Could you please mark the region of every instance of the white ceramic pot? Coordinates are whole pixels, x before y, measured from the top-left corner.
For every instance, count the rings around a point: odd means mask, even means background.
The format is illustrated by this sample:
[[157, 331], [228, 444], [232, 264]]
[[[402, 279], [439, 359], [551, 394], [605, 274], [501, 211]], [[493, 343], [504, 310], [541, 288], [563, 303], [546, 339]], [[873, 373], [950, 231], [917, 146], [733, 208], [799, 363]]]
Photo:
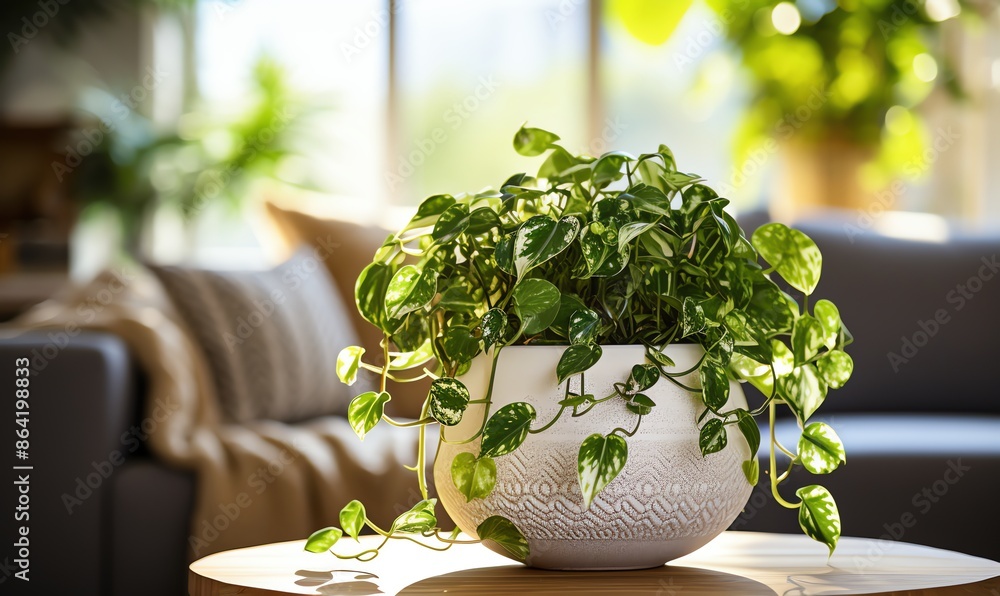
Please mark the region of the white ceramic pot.
[[[617, 427], [633, 429], [636, 418], [618, 398], [599, 404], [584, 416], [573, 418], [565, 413], [555, 425], [540, 434], [531, 434], [515, 453], [497, 458], [497, 482], [491, 496], [467, 502], [454, 486], [450, 473], [453, 457], [464, 451], [479, 454], [479, 440], [459, 445], [441, 443], [434, 468], [436, 490], [449, 515], [465, 533], [475, 536], [478, 525], [491, 515], [501, 515], [512, 521], [526, 537], [530, 550], [527, 565], [551, 569], [634, 569], [654, 567], [697, 550], [727, 528], [741, 511], [752, 492], [740, 465], [750, 457], [748, 445], [735, 425], [727, 426], [728, 447], [704, 458], [699, 450], [696, 420], [703, 408], [698, 397], [661, 378], [646, 394], [657, 406], [644, 418], [637, 434], [628, 439], [628, 463], [585, 511], [577, 477], [577, 457], [582, 440], [594, 433], [607, 434]], [[513, 346], [502, 350], [497, 366], [492, 411], [511, 402], [528, 401], [537, 411], [536, 429], [557, 414], [566, 386], [556, 384], [556, 365], [566, 346]], [[612, 392], [613, 383], [626, 381], [633, 365], [645, 362], [643, 346], [606, 346], [601, 361], [586, 373], [586, 391], [600, 397]], [[475, 435], [483, 421], [484, 405], [471, 405], [458, 425], [444, 429], [447, 441], [459, 441]], [[480, 356], [462, 379], [475, 400], [485, 397], [490, 375], [490, 358]], [[665, 351], [682, 371], [697, 363], [703, 348], [695, 345], [672, 345]], [[745, 398], [738, 384], [733, 381], [727, 408], [746, 407]], [[697, 386], [697, 373], [680, 380], [689, 386]], [[569, 380], [574, 391], [578, 390], [578, 376]], [[501, 547], [495, 552], [508, 555]]]

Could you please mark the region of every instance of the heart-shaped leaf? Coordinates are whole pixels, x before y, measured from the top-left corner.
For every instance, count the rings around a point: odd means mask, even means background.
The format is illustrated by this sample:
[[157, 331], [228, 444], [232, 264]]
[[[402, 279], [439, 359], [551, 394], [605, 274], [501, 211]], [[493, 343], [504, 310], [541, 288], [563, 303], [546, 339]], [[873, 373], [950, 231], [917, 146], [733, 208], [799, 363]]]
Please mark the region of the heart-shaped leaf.
[[569, 339], [572, 344], [580, 344], [591, 343], [595, 338], [598, 332], [599, 328], [600, 319], [597, 313], [592, 310], [586, 308], [577, 311], [571, 315], [569, 322]]
[[632, 156], [623, 152], [616, 151], [606, 153], [596, 160], [592, 165], [592, 170], [591, 181], [594, 186], [600, 187], [623, 178], [622, 166], [627, 162], [635, 160]]
[[394, 358], [390, 363], [390, 369], [395, 370], [407, 370], [424, 364], [434, 357], [432, 345], [430, 339], [426, 339], [416, 350], [401, 353]]
[[499, 515], [489, 517], [478, 525], [476, 532], [480, 540], [494, 542], [510, 554], [514, 559], [525, 562], [530, 554], [529, 546], [524, 536], [512, 522]]
[[350, 346], [343, 349], [338, 356], [336, 366], [336, 372], [341, 382], [350, 386], [356, 382], [359, 368], [362, 356], [365, 352], [364, 348], [357, 346]]
[[417, 212], [403, 230], [403, 232], [418, 228], [429, 226], [435, 223], [440, 215], [447, 209], [456, 203], [455, 199], [449, 195], [434, 195], [424, 200], [418, 207]]
[[359, 276], [355, 286], [355, 292], [356, 304], [359, 312], [366, 321], [384, 330], [386, 329], [386, 314], [385, 299], [389, 284], [393, 276], [391, 266], [382, 263], [374, 262], [365, 267]]
[[369, 391], [354, 398], [348, 406], [348, 421], [360, 439], [364, 439], [366, 434], [372, 430], [382, 418], [384, 411], [384, 406], [391, 398], [389, 393]]
[[516, 234], [509, 234], [500, 238], [495, 248], [494, 255], [498, 268], [503, 272], [509, 275], [515, 275], [514, 261], [513, 258]]
[[627, 443], [623, 438], [615, 434], [604, 435], [598, 434], [592, 434], [582, 442], [578, 456], [578, 476], [584, 503], [584, 509], [589, 508], [593, 501], [604, 488], [617, 477], [626, 464], [628, 453]]
[[508, 317], [504, 311], [498, 308], [493, 308], [484, 314], [481, 321], [482, 338], [486, 351], [495, 344], [501, 342], [505, 334], [508, 321]]
[[533, 335], [541, 332], [550, 326], [558, 313], [560, 302], [560, 294], [557, 288], [550, 282], [540, 279], [526, 279], [519, 283], [514, 292], [515, 310], [522, 323], [522, 334], [527, 335]]
[[792, 349], [795, 363], [800, 364], [804, 363], [814, 356], [815, 356], [819, 348], [823, 346], [824, 340], [824, 330], [820, 323], [813, 317], [807, 315], [799, 318], [794, 325], [792, 337]]
[[727, 445], [728, 437], [723, 421], [721, 419], [713, 418], [707, 421], [700, 431], [699, 436], [699, 446], [701, 451], [704, 456], [720, 451]]
[[365, 524], [366, 512], [362, 503], [357, 500], [351, 500], [341, 511], [339, 515], [340, 522], [344, 532], [353, 538], [357, 541], [359, 535]]
[[454, 426], [460, 422], [471, 398], [469, 391], [463, 383], [457, 379], [449, 377], [441, 377], [433, 381], [430, 388], [430, 411], [433, 417], [444, 426]]
[[432, 529], [436, 526], [437, 522], [436, 516], [434, 511], [436, 505], [437, 499], [431, 498], [419, 502], [408, 511], [398, 516], [391, 526], [391, 532], [410, 533], [421, 533]]
[[470, 224], [470, 215], [468, 206], [460, 203], [448, 207], [439, 217], [430, 236], [435, 240], [436, 244], [444, 244], [451, 241], [466, 230]]
[[700, 332], [705, 328], [706, 320], [705, 314], [702, 305], [690, 297], [685, 297], [682, 302], [682, 334], [686, 337], [694, 333]]
[[630, 400], [626, 401], [626, 408], [630, 411], [638, 415], [646, 415], [651, 413], [652, 409], [656, 404], [646, 395], [639, 393], [631, 397]]
[[821, 325], [824, 333], [824, 345], [831, 350], [835, 348], [837, 344], [842, 322], [838, 308], [831, 301], [824, 299], [817, 301], [813, 308], [814, 315]]
[[628, 385], [628, 389], [631, 394], [640, 391], [644, 391], [652, 387], [656, 384], [660, 377], [660, 371], [656, 365], [648, 364], [641, 364], [633, 365], [630, 376], [630, 381]]
[[517, 449], [524, 441], [527, 436], [531, 422], [536, 419], [536, 411], [531, 405], [525, 402], [515, 402], [502, 407], [495, 412], [489, 419], [484, 428], [481, 446], [480, 458], [487, 457], [494, 458], [509, 454]]
[[820, 380], [813, 365], [808, 364], [796, 367], [787, 376], [779, 377], [777, 387], [779, 394], [785, 399], [789, 406], [798, 417], [801, 422], [805, 423], [825, 400], [826, 387]]
[[702, 363], [699, 369], [699, 375], [701, 383], [704, 403], [712, 410], [717, 412], [727, 404], [729, 397], [730, 385], [728, 376], [724, 367], [712, 360], [706, 359]]
[[456, 488], [465, 497], [467, 502], [477, 499], [483, 499], [490, 495], [496, 483], [496, 463], [491, 457], [477, 458], [471, 452], [461, 452], [454, 458], [451, 468], [452, 479]]
[[568, 377], [586, 370], [596, 364], [601, 357], [602, 353], [602, 349], [599, 345], [591, 344], [579, 344], [569, 346], [563, 353], [557, 365], [556, 371], [558, 383], [563, 383]]
[[327, 527], [312, 533], [306, 541], [305, 550], [314, 553], [322, 553], [327, 551], [342, 537], [343, 533], [340, 529], [333, 527]]
[[461, 325], [452, 325], [446, 330], [443, 342], [444, 350], [447, 356], [455, 362], [467, 362], [472, 360], [480, 351], [480, 340], [474, 336], [469, 328]]
[[737, 410], [738, 422], [738, 426], [747, 441], [751, 457], [755, 457], [760, 445], [760, 431], [756, 421], [747, 410]]
[[820, 422], [815, 422], [807, 425], [802, 432], [798, 446], [798, 456], [804, 467], [813, 474], [827, 474], [835, 470], [842, 463], [846, 463], [846, 453], [842, 442], [834, 430], [827, 424]]
[[808, 295], [814, 291], [819, 281], [822, 263], [822, 255], [815, 243], [805, 234], [798, 230], [792, 229], [780, 223], [769, 223], [757, 229], [752, 236], [752, 244], [760, 254], [781, 276], [792, 287]]
[[422, 308], [431, 302], [437, 292], [437, 272], [431, 269], [422, 269], [414, 265], [405, 265], [398, 270], [389, 283], [385, 295], [385, 307], [388, 318], [397, 319], [408, 313]]
[[826, 488], [818, 485], [811, 485], [799, 489], [796, 494], [802, 501], [799, 511], [799, 525], [807, 536], [827, 545], [832, 556], [841, 535], [841, 524], [838, 508], [832, 496]]
[[514, 266], [518, 278], [524, 278], [529, 271], [559, 254], [572, 244], [579, 231], [580, 221], [576, 217], [570, 216], [561, 218], [557, 221], [547, 216], [538, 215], [530, 218], [519, 228], [514, 242], [513, 255]]
[[839, 350], [833, 350], [820, 357], [816, 362], [817, 370], [820, 376], [830, 388], [837, 389], [841, 388], [850, 378], [853, 372], [853, 360], [847, 353]]
[[561, 139], [558, 135], [542, 129], [522, 126], [515, 135], [513, 143], [514, 149], [521, 155], [530, 157], [539, 155], [545, 152], [552, 144]]

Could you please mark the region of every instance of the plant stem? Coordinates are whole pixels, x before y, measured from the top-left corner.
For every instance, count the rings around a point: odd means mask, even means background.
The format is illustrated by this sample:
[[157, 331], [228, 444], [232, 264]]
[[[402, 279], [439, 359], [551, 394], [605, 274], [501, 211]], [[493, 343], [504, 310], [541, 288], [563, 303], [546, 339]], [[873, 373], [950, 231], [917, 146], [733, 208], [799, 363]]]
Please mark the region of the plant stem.
[[[416, 472], [418, 477], [418, 485], [423, 500], [429, 499], [426, 476], [426, 424], [420, 426], [418, 432], [418, 445], [417, 464], [418, 468]], [[429, 404], [429, 400], [425, 400], [419, 417], [423, 419], [428, 416]]]
[[419, 420], [407, 422], [400, 422], [391, 418], [383, 413], [382, 420], [391, 425], [400, 428], [408, 428], [418, 426], [423, 426], [437, 421], [432, 417], [426, 417]]
[[776, 440], [775, 431], [776, 409], [775, 404], [772, 402], [769, 407], [770, 437], [770, 465], [771, 487], [772, 494], [776, 501], [785, 508], [796, 509], [801, 506], [801, 502], [797, 504], [791, 503], [782, 498], [778, 490], [778, 484], [779, 480], [776, 476], [776, 455], [775, 450]]
[[384, 362], [381, 373], [380, 388], [380, 392], [384, 393], [386, 391], [388, 371], [389, 369], [389, 335], [384, 333], [382, 344], [383, 350]]
[[552, 420], [543, 426], [537, 429], [530, 429], [529, 427], [528, 433], [533, 434], [537, 434], [542, 432], [546, 430], [552, 426], [558, 421], [566, 407], [562, 406]]

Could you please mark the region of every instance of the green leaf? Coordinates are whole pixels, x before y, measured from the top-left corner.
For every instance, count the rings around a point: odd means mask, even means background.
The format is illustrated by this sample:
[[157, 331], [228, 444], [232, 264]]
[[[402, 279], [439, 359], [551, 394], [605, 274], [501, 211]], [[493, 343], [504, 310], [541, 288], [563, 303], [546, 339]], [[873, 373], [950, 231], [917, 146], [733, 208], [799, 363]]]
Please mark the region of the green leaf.
[[514, 245], [516, 234], [509, 234], [500, 238], [495, 248], [494, 255], [498, 268], [505, 273], [509, 275], [515, 275], [513, 256]]
[[619, 252], [624, 251], [626, 246], [636, 238], [654, 228], [657, 224], [654, 222], [631, 222], [621, 227], [618, 233], [617, 243]]
[[654, 386], [660, 377], [660, 371], [654, 364], [638, 364], [633, 366], [631, 370], [629, 386], [628, 388], [630, 393], [646, 390]]
[[366, 434], [372, 430], [381, 419], [384, 412], [384, 406], [391, 398], [387, 392], [381, 392], [369, 391], [354, 398], [348, 406], [348, 422], [362, 441]]
[[465, 313], [473, 313], [480, 306], [481, 302], [473, 298], [467, 288], [459, 286], [453, 286], [446, 289], [441, 295], [441, 299], [436, 303], [436, 307], [447, 311]]
[[333, 527], [328, 527], [312, 533], [306, 542], [305, 550], [314, 553], [322, 553], [327, 551], [342, 537], [343, 533], [340, 529]]
[[670, 368], [677, 367], [673, 360], [661, 351], [653, 349], [649, 349], [647, 352], [647, 357], [665, 368]]
[[525, 562], [530, 554], [528, 542], [523, 535], [512, 522], [501, 516], [491, 516], [478, 525], [476, 532], [481, 541], [492, 541], [509, 553], [514, 559]]
[[500, 228], [501, 222], [496, 212], [491, 207], [481, 207], [471, 212], [469, 219], [469, 223], [465, 233], [475, 235], [482, 234], [496, 228]]
[[447, 209], [457, 202], [451, 195], [434, 195], [424, 200], [419, 206], [417, 212], [403, 230], [403, 232], [418, 228], [429, 226], [437, 221], [438, 217]]
[[849, 379], [853, 372], [853, 360], [847, 353], [839, 350], [833, 350], [822, 355], [816, 362], [817, 369], [820, 376], [830, 388], [837, 389], [841, 388]]
[[569, 346], [563, 353], [557, 365], [556, 373], [559, 384], [563, 383], [568, 377], [586, 370], [596, 364], [601, 357], [602, 353], [602, 349], [599, 345], [591, 344], [578, 344]]
[[392, 275], [392, 269], [389, 265], [373, 262], [367, 266], [360, 274], [355, 286], [355, 292], [356, 304], [359, 312], [366, 321], [384, 330], [386, 329], [386, 318], [385, 298]]
[[569, 339], [572, 344], [583, 344], [593, 342], [596, 337], [599, 330], [600, 319], [597, 313], [592, 310], [586, 308], [577, 311], [571, 315], [569, 322]]
[[769, 223], [757, 229], [752, 236], [752, 244], [760, 254], [781, 276], [792, 287], [808, 295], [814, 291], [820, 279], [822, 256], [820, 250], [807, 235], [798, 230], [792, 229], [780, 223]]
[[821, 325], [823, 330], [824, 340], [824, 344], [828, 349], [833, 350], [837, 344], [842, 322], [838, 308], [830, 301], [825, 299], [821, 299], [816, 302], [813, 308], [814, 315]]
[[573, 314], [579, 310], [586, 310], [587, 308], [583, 302], [574, 294], [570, 293], [562, 293], [560, 297], [560, 305], [556, 316], [552, 323], [552, 329], [562, 335], [569, 337], [569, 330], [570, 320]]
[[747, 480], [751, 486], [756, 486], [759, 480], [759, 462], [754, 456], [753, 458], [742, 463], [742, 469]]
[[430, 411], [433, 417], [444, 426], [455, 426], [460, 422], [471, 398], [469, 391], [463, 383], [457, 379], [448, 377], [441, 377], [433, 381], [430, 388]]
[[535, 409], [529, 404], [525, 402], [515, 402], [502, 407], [491, 416], [485, 426], [482, 439], [480, 457], [499, 457], [515, 451], [526, 439], [531, 422], [536, 418]]
[[547, 216], [539, 215], [530, 218], [519, 228], [514, 243], [513, 255], [514, 267], [518, 278], [523, 279], [530, 270], [553, 258], [572, 244], [580, 229], [580, 221], [576, 217], [570, 216], [561, 218], [557, 221]]
[[336, 372], [341, 382], [350, 386], [356, 382], [361, 359], [366, 349], [358, 346], [350, 346], [343, 349], [338, 356], [336, 366]]
[[633, 207], [640, 211], [666, 217], [670, 217], [672, 214], [670, 204], [670, 200], [662, 190], [652, 186], [644, 186], [636, 190], [631, 191], [630, 199]]
[[597, 161], [592, 164], [592, 169], [591, 182], [596, 187], [600, 187], [620, 179], [625, 175], [622, 171], [622, 167], [626, 162], [635, 161], [633, 157], [627, 153], [615, 151], [603, 154]]
[[799, 489], [796, 494], [802, 501], [799, 511], [799, 524], [806, 535], [826, 545], [832, 556], [841, 535], [841, 524], [838, 508], [832, 496], [826, 488], [818, 485], [811, 485]]
[[804, 429], [798, 443], [798, 456], [804, 467], [813, 474], [827, 474], [835, 470], [842, 463], [846, 463], [846, 453], [842, 441], [833, 429], [825, 423], [819, 422], [809, 423]]
[[482, 337], [486, 351], [492, 346], [502, 341], [507, 328], [508, 320], [507, 314], [501, 309], [497, 308], [493, 308], [484, 314], [481, 321]]
[[541, 279], [525, 279], [515, 287], [513, 295], [515, 303], [515, 310], [522, 323], [522, 334], [527, 335], [534, 335], [546, 329], [553, 321], [558, 313], [560, 302], [560, 294], [556, 286], [549, 282]]
[[649, 230], [639, 237], [642, 245], [650, 255], [661, 260], [666, 260], [672, 258], [674, 254], [673, 242], [670, 236], [657, 227]]
[[402, 353], [395, 357], [390, 363], [390, 369], [395, 370], [407, 370], [424, 364], [434, 357], [433, 348], [430, 339], [426, 339], [416, 350]]
[[437, 292], [437, 273], [430, 269], [422, 269], [414, 265], [407, 265], [400, 268], [389, 282], [385, 297], [385, 306], [387, 317], [395, 319], [409, 313], [422, 308], [431, 302]]
[[788, 375], [793, 369], [795, 365], [792, 353], [782, 341], [775, 339], [771, 340], [772, 362], [772, 366], [776, 375], [780, 377]]
[[552, 144], [560, 139], [559, 135], [537, 128], [530, 128], [522, 126], [515, 135], [513, 142], [514, 149], [521, 155], [530, 157], [539, 155], [545, 152]]
[[449, 358], [455, 362], [467, 362], [472, 360], [480, 351], [480, 340], [474, 336], [469, 328], [461, 325], [451, 325], [445, 332], [443, 343], [445, 353]]
[[682, 302], [682, 335], [686, 337], [694, 333], [700, 332], [705, 328], [706, 320], [703, 308], [698, 302], [689, 297], [685, 297]]
[[754, 459], [759, 448], [761, 438], [759, 428], [756, 421], [747, 410], [737, 410], [738, 422], [738, 426], [747, 441], [751, 457]]
[[339, 515], [340, 522], [344, 532], [353, 538], [357, 541], [359, 535], [364, 526], [366, 516], [366, 512], [362, 503], [357, 500], [351, 500], [341, 511]]
[[825, 386], [821, 382], [816, 373], [816, 368], [810, 364], [795, 367], [787, 376], [779, 377], [777, 389], [780, 395], [784, 397], [789, 406], [797, 416], [801, 422], [805, 423], [821, 405], [825, 398]]
[[436, 526], [437, 522], [436, 516], [434, 510], [436, 505], [437, 499], [431, 498], [419, 502], [408, 511], [400, 515], [392, 524], [390, 532], [411, 533], [421, 533], [432, 529]]
[[432, 232], [431, 236], [438, 245], [444, 244], [451, 241], [466, 230], [470, 224], [470, 218], [469, 207], [461, 203], [457, 203], [447, 208], [440, 216]]
[[699, 446], [701, 451], [704, 456], [720, 451], [727, 445], [728, 437], [723, 421], [717, 418], [711, 418], [701, 429], [699, 435]]
[[819, 321], [808, 315], [799, 318], [794, 324], [791, 342], [795, 365], [804, 363], [814, 356], [823, 345], [824, 339], [824, 331]]
[[652, 409], [656, 404], [646, 395], [639, 393], [632, 396], [630, 400], [626, 401], [626, 408], [630, 411], [638, 415], [646, 415], [651, 413]]
[[617, 477], [627, 462], [628, 450], [626, 441], [621, 437], [615, 434], [604, 435], [598, 434], [592, 434], [582, 442], [578, 456], [578, 476], [585, 509], [589, 508], [593, 501], [603, 489]]
[[723, 366], [711, 360], [705, 359], [698, 370], [701, 383], [704, 403], [712, 410], [718, 412], [728, 401], [730, 390], [729, 378]]
[[476, 458], [471, 452], [461, 452], [454, 458], [451, 468], [452, 479], [456, 488], [465, 497], [467, 502], [488, 497], [493, 490], [496, 482], [496, 465], [494, 460], [488, 457]]

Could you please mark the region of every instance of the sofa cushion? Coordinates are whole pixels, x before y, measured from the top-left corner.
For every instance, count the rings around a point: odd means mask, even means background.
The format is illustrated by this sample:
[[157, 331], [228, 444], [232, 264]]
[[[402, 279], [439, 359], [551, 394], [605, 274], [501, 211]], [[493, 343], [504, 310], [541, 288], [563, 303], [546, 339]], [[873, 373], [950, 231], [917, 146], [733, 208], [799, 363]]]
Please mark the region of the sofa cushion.
[[[342, 300], [346, 304], [362, 345], [366, 349], [365, 361], [379, 366], [383, 362], [381, 342], [383, 336], [380, 330], [362, 318], [355, 305], [354, 289], [357, 278], [390, 233], [384, 228], [358, 224], [336, 219], [327, 219], [300, 212], [282, 208], [272, 203], [266, 203], [267, 212], [275, 224], [286, 247], [290, 250], [303, 245], [312, 247], [317, 257], [322, 259], [339, 290]], [[393, 398], [387, 407], [389, 413], [416, 418], [429, 389], [430, 380], [411, 383], [395, 383], [390, 380], [387, 387]]]
[[240, 271], [228, 272], [169, 266], [152, 266], [203, 351], [211, 372], [223, 412], [233, 422], [266, 419], [291, 421], [344, 412], [357, 387], [347, 388], [336, 377], [335, 363], [340, 350], [358, 341], [345, 306], [325, 268], [308, 250], [296, 252], [287, 262], [270, 271]]

